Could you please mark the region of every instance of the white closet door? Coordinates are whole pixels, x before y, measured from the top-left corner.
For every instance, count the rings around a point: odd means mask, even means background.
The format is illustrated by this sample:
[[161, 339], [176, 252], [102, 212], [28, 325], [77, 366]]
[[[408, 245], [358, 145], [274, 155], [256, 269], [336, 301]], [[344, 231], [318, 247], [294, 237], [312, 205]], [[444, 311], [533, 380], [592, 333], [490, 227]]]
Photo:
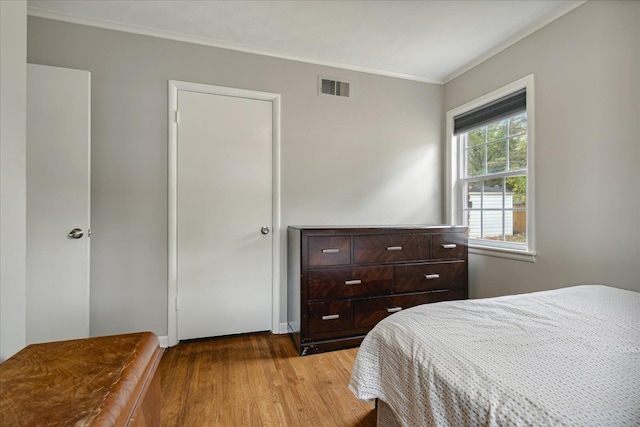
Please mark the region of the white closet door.
[[178, 94], [178, 208], [177, 217], [178, 339], [198, 338], [267, 330], [271, 329], [272, 285], [272, 234], [265, 227], [272, 228], [272, 102], [266, 101], [209, 94], [180, 90]]
[[27, 342], [31, 343], [88, 337], [90, 332], [89, 267], [90, 245], [88, 235], [90, 224], [90, 72], [28, 64], [27, 133], [27, 270], [26, 274], [27, 282]]

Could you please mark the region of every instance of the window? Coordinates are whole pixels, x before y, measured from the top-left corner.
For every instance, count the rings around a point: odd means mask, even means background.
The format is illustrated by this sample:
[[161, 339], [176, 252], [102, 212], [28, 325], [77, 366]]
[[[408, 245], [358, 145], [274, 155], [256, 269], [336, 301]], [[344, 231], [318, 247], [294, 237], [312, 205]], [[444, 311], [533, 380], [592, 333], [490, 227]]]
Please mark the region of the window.
[[448, 178], [448, 216], [451, 223], [468, 225], [470, 250], [475, 253], [534, 261], [533, 174], [533, 76], [529, 76], [514, 83], [448, 112], [447, 119], [449, 173]]

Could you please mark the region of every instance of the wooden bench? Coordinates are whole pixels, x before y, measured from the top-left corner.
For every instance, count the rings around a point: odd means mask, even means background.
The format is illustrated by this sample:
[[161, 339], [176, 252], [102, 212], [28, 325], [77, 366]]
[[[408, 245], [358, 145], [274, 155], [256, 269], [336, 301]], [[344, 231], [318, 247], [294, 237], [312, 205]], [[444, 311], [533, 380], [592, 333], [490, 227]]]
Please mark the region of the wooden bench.
[[136, 333], [29, 345], [0, 365], [0, 426], [159, 426], [161, 397], [159, 364], [163, 351], [159, 346], [157, 336], [150, 332]]

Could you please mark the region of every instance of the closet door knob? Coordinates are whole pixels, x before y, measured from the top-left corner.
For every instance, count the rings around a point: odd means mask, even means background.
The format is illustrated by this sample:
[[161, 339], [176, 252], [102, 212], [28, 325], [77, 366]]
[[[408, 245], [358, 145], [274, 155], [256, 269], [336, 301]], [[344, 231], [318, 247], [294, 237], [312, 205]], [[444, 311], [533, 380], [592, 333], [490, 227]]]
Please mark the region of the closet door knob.
[[261, 229], [261, 233], [264, 235], [265, 235], [269, 234], [270, 230], [271, 229], [267, 226], [263, 226]]
[[84, 234], [83, 230], [79, 228], [75, 228], [68, 233], [68, 238], [73, 239], [80, 239]]

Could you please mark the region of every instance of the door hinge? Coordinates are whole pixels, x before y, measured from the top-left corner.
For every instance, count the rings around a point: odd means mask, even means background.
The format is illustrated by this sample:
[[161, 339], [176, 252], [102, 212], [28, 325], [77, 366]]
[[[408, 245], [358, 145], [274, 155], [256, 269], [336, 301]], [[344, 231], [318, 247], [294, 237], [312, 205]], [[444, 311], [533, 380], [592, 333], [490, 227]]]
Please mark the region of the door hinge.
[[174, 301], [175, 301], [175, 311], [178, 311], [178, 298], [176, 297]]
[[179, 112], [177, 109], [175, 112], [175, 120], [176, 124], [179, 124]]

